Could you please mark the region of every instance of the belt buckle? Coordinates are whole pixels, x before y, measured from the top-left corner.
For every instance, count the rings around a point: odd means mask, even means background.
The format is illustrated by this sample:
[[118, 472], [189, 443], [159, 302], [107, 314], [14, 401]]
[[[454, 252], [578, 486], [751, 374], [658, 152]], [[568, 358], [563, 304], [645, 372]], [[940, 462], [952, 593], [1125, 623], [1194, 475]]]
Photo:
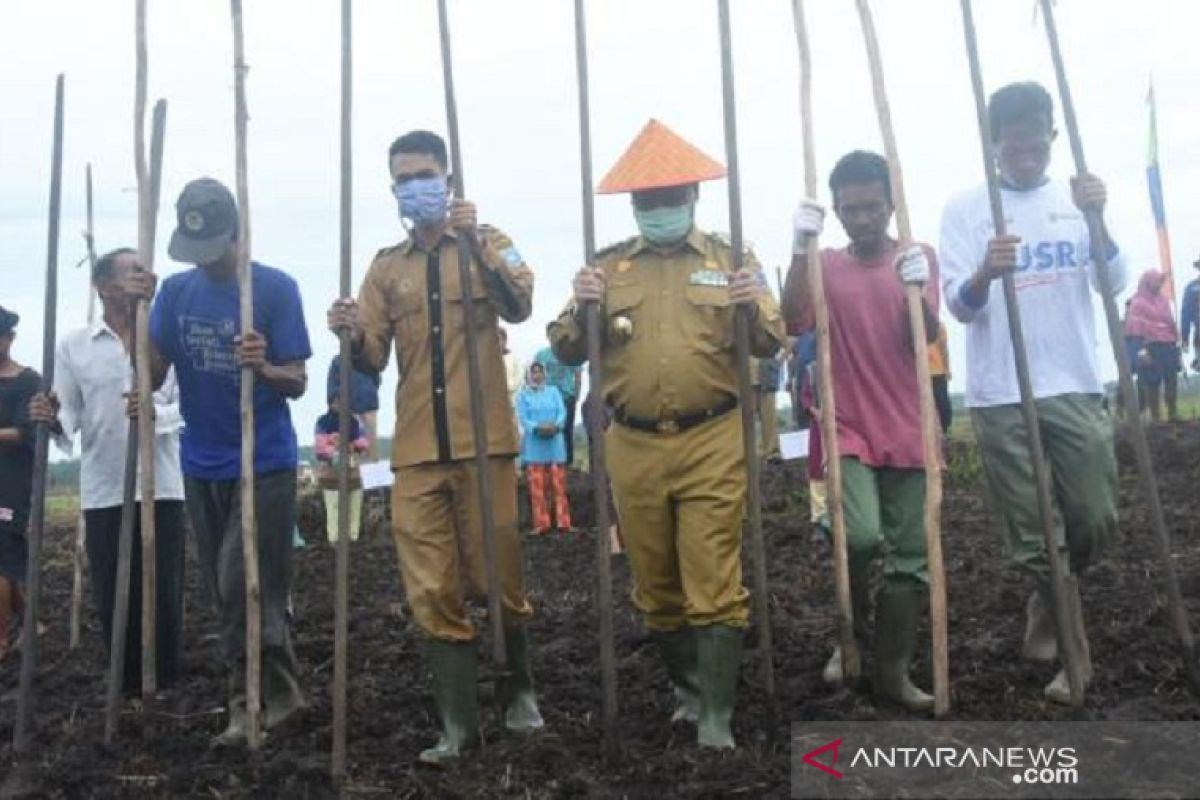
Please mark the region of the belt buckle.
[[662, 419], [657, 422], [656, 427], [657, 432], [661, 434], [674, 434], [679, 432], [680, 428], [678, 421], [675, 419]]

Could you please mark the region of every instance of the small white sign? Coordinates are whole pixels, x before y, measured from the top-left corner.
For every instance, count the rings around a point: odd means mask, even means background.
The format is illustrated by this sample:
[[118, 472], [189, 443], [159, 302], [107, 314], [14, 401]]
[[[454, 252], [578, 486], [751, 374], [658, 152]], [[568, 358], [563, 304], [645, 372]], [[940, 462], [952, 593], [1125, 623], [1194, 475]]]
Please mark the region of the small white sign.
[[809, 447], [809, 430], [796, 431], [780, 434], [780, 452], [783, 460], [807, 459]]
[[394, 474], [389, 460], [360, 464], [359, 469], [363, 490], [391, 487], [394, 482]]

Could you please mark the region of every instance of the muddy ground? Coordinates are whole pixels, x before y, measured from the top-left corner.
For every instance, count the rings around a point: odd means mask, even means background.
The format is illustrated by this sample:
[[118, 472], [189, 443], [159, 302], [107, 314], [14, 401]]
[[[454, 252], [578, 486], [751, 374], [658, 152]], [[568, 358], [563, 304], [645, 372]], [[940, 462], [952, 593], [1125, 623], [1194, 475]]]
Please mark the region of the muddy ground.
[[[526, 540], [530, 590], [536, 607], [534, 664], [547, 729], [530, 739], [511, 738], [497, 726], [488, 667], [480, 669], [486, 745], [453, 773], [415, 766], [413, 756], [431, 741], [436, 729], [416, 633], [404, 617], [394, 553], [384, 525], [376, 524], [354, 551], [350, 671], [349, 781], [342, 788], [346, 796], [419, 797], [787, 797], [789, 783], [788, 728], [789, 721], [900, 719], [907, 714], [855, 690], [831, 691], [818, 680], [832, 634], [827, 547], [810, 533], [801, 465], [768, 466], [764, 475], [764, 503], [778, 694], [776, 724], [767, 728], [767, 702], [750, 635], [734, 728], [741, 748], [727, 755], [697, 751], [691, 728], [667, 724], [670, 708], [665, 675], [627, 600], [629, 577], [623, 558], [614, 559], [616, 638], [620, 690], [619, 753], [606, 760], [596, 722], [600, 702], [592, 584], [594, 549], [590, 532]], [[294, 638], [313, 708], [271, 736], [258, 756], [208, 747], [222, 723], [223, 680], [216, 664], [212, 619], [190, 569], [186, 642], [186, 678], [150, 715], [128, 704], [118, 743], [103, 746], [103, 656], [95, 622], [88, 618], [80, 649], [67, 651], [66, 608], [70, 590], [69, 527], [54, 528], [47, 542], [42, 650], [35, 750], [18, 768], [37, 796], [327, 797], [338, 794], [327, 775], [331, 734], [333, 555], [318, 533], [322, 512], [308, 503], [302, 518], [309, 545], [296, 554]], [[1098, 672], [1082, 713], [1051, 707], [1040, 696], [1052, 669], [1016, 659], [1028, 582], [1005, 564], [985, 506], [977, 458], [966, 444], [954, 444], [944, 510], [944, 537], [950, 600], [950, 649], [955, 719], [1000, 720], [1085, 719], [1200, 720], [1200, 703], [1188, 693], [1169, 629], [1164, 596], [1158, 589], [1149, 524], [1128, 445], [1121, 443], [1121, 539], [1108, 558], [1089, 574], [1083, 589]], [[1191, 423], [1154, 430], [1153, 447], [1179, 571], [1194, 627], [1200, 619], [1199, 427]], [[18, 657], [0, 667], [0, 770], [13, 773], [11, 742]], [[584, 477], [572, 477], [577, 525], [592, 518]], [[928, 663], [921, 662], [917, 673], [928, 686]]]

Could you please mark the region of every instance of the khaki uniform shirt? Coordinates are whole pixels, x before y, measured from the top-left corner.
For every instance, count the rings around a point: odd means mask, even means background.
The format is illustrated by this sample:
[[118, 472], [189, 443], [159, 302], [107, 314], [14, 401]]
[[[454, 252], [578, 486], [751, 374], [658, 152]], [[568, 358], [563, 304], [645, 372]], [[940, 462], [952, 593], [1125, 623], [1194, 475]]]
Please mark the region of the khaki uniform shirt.
[[[694, 229], [682, 244], [668, 253], [657, 249], [638, 237], [597, 253], [596, 267], [605, 273], [606, 293], [602, 311], [604, 334], [604, 403], [633, 417], [654, 420], [672, 419], [712, 409], [738, 395], [735, 349], [734, 306], [729, 299], [728, 279], [733, 270], [733, 253], [723, 238]], [[764, 282], [751, 327], [751, 355], [771, 358], [787, 341], [780, 310]], [[587, 359], [583, 312], [572, 303], [547, 329], [554, 352], [565, 364], [578, 365]], [[743, 260], [745, 268], [761, 271], [757, 261], [748, 250]]]
[[[380, 251], [372, 262], [359, 293], [360, 318], [365, 337], [355, 355], [355, 366], [382, 373], [388, 362], [393, 340], [400, 375], [395, 399], [396, 427], [392, 450], [393, 469], [426, 463], [446, 463], [475, 457], [470, 405], [463, 292], [460, 284], [457, 235], [449, 230], [435, 249], [427, 251], [411, 236], [397, 246]], [[515, 455], [518, 450], [498, 333], [498, 317], [513, 324], [525, 320], [531, 313], [533, 274], [509, 238], [497, 229], [481, 225], [479, 232], [482, 245], [476, 248], [471, 267], [475, 327], [482, 381], [480, 396], [485, 405], [489, 455]]]

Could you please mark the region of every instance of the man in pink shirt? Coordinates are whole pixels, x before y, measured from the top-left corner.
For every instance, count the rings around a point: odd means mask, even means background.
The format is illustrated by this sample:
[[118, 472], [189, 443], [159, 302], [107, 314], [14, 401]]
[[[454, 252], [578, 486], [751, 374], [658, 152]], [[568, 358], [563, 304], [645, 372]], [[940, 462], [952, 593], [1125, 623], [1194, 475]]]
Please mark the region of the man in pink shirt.
[[[917, 644], [917, 630], [927, 599], [927, 562], [923, 531], [925, 479], [915, 356], [904, 296], [904, 284], [923, 285], [928, 341], [936, 339], [938, 298], [935, 255], [929, 246], [915, 244], [903, 248], [887, 233], [893, 210], [888, 164], [880, 155], [856, 150], [842, 158], [831, 173], [829, 184], [836, 214], [851, 242], [847, 248], [822, 250], [820, 259], [830, 322], [830, 345], [856, 638], [864, 645], [871, 602], [869, 576], [872, 560], [882, 553], [885, 578], [876, 618], [873, 691], [916, 712], [932, 709], [933, 698], [913, 684], [908, 673]], [[794, 222], [794, 254], [784, 293], [784, 314], [791, 328], [803, 330], [814, 326], [806, 253], [807, 239], [821, 232], [824, 210], [813, 201], [802, 201]], [[842, 678], [841, 652], [836, 648], [823, 673], [827, 682], [836, 683]]]

